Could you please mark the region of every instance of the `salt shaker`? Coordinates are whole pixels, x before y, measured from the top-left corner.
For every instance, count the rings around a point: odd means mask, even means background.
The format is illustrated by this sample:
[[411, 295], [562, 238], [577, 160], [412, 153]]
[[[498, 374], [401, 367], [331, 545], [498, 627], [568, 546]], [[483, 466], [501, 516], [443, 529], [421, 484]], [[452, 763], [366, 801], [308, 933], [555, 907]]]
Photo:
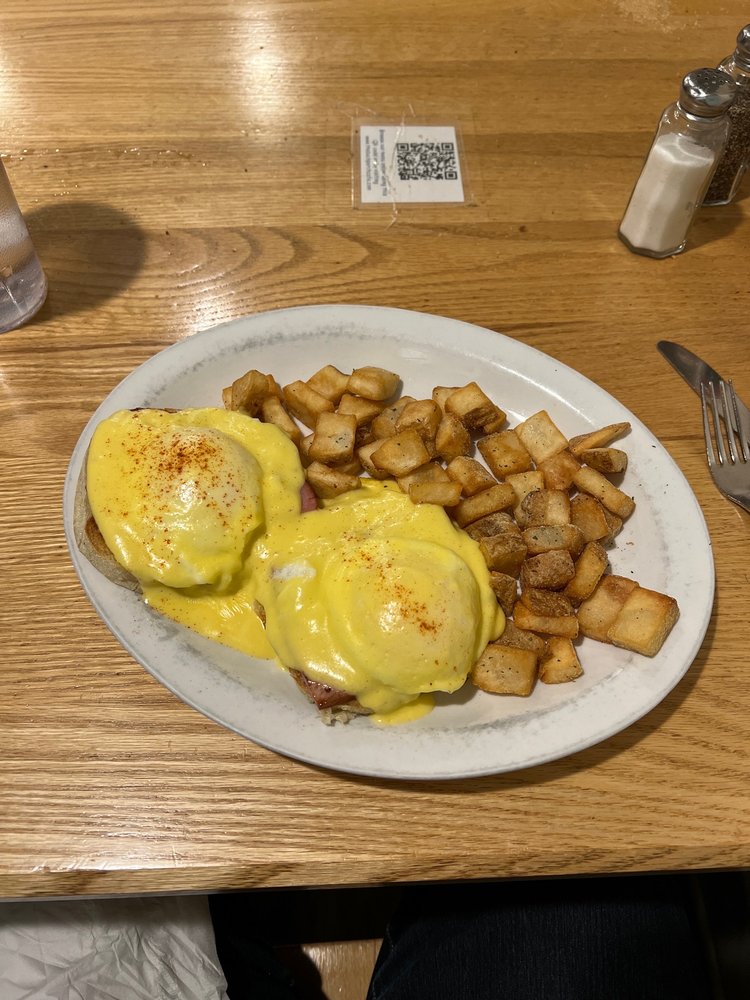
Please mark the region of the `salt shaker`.
[[733, 79], [721, 70], [702, 68], [689, 73], [682, 81], [678, 100], [665, 109], [659, 122], [654, 140], [630, 199], [619, 229], [619, 236], [632, 251], [659, 259], [680, 253], [685, 247], [687, 235], [695, 213], [701, 203], [726, 144], [729, 130], [728, 112], [735, 98], [736, 87]]
[[704, 200], [704, 205], [725, 205], [733, 200], [746, 169], [750, 158], [750, 25], [746, 25], [737, 36], [737, 46], [734, 53], [721, 62], [718, 68], [732, 77], [736, 86], [735, 100], [729, 113], [730, 129], [726, 149], [719, 163]]

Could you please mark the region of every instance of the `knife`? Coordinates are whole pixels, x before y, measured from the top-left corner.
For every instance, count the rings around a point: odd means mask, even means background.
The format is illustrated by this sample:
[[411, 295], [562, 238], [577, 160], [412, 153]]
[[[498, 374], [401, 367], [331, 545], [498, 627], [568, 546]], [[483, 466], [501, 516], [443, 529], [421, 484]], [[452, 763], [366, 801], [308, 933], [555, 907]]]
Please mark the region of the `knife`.
[[[704, 361], [684, 347], [676, 343], [667, 341], [658, 341], [657, 346], [658, 350], [694, 391], [700, 396], [700, 388], [701, 382], [718, 384], [723, 378]], [[746, 434], [750, 436], [750, 410], [737, 397], [737, 408], [741, 423]], [[734, 413], [730, 413], [730, 422], [734, 432], [738, 434]]]

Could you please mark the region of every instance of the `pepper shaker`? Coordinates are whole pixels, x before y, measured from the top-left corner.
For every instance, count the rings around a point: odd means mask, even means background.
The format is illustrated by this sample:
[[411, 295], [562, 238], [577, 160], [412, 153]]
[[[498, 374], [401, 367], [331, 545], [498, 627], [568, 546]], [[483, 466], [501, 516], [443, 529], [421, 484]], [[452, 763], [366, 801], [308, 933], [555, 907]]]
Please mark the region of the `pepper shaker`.
[[705, 205], [722, 205], [730, 203], [735, 195], [747, 167], [750, 156], [750, 25], [746, 25], [738, 34], [735, 52], [720, 63], [718, 68], [732, 77], [736, 86], [735, 100], [729, 113], [730, 129], [726, 149], [719, 163], [704, 200]]
[[736, 87], [733, 79], [721, 70], [702, 68], [689, 73], [683, 79], [678, 100], [667, 107], [661, 116], [652, 145], [634, 189], [619, 228], [620, 239], [634, 252], [658, 258], [675, 255], [683, 250], [694, 215], [702, 201], [726, 144], [729, 130], [728, 112], [735, 98]]

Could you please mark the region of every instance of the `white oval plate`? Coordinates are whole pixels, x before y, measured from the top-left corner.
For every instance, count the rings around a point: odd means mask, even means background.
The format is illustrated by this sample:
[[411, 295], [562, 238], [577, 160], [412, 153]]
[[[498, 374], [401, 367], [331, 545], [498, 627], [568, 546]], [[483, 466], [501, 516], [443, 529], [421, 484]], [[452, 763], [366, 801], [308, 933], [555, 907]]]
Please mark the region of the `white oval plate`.
[[[659, 703], [684, 675], [700, 647], [712, 610], [714, 577], [710, 544], [702, 512], [679, 468], [645, 426], [616, 400], [582, 375], [536, 350], [491, 331], [451, 319], [388, 308], [334, 305], [294, 308], [247, 317], [190, 337], [157, 354], [124, 379], [93, 414], [74, 451], [65, 483], [64, 506], [65, 530], [74, 566], [96, 611], [130, 654], [180, 698], [215, 721], [276, 752], [334, 770], [380, 777], [408, 779], [458, 778], [509, 771], [560, 758], [597, 743], [629, 726]], [[629, 420], [633, 427], [624, 444], [631, 460], [622, 487], [638, 504], [610, 553], [613, 572], [677, 598], [682, 615], [658, 656], [651, 659], [584, 638], [578, 650], [585, 674], [573, 683], [550, 686], [539, 683], [530, 698], [491, 696], [466, 685], [457, 695], [443, 697], [431, 715], [408, 725], [382, 728], [363, 718], [346, 725], [325, 726], [288, 675], [272, 663], [248, 658], [156, 615], [133, 594], [110, 583], [79, 555], [72, 536], [73, 499], [81, 465], [95, 424], [116, 410], [140, 406], [171, 407], [221, 406], [221, 389], [249, 368], [272, 372], [282, 384], [309, 376], [329, 362], [344, 370], [368, 364], [399, 372], [409, 395], [429, 396], [434, 385], [460, 385], [475, 379], [507, 412], [511, 425], [544, 407], [568, 437], [613, 422]]]

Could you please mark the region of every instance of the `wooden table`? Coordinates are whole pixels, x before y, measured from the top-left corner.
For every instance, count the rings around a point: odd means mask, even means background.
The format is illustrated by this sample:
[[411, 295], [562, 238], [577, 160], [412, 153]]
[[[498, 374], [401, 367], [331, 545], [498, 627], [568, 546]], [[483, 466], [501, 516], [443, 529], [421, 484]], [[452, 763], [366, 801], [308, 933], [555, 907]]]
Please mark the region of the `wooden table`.
[[[285, 3], [280, 0], [97, 0], [73, 7], [51, 0], [5, 0], [0, 9], [0, 94], [5, 162], [51, 282], [48, 302], [34, 323], [0, 337], [2, 660], [0, 686], [0, 896], [13, 897], [731, 867], [750, 865], [750, 689], [746, 681], [750, 517], [719, 497], [705, 466], [697, 400], [654, 350], [658, 338], [676, 339], [705, 356], [750, 399], [750, 345], [747, 192], [732, 207], [701, 211], [687, 254], [659, 262], [633, 255], [616, 239], [616, 229], [661, 109], [675, 97], [682, 73], [726, 56], [748, 11], [738, 1], [530, 0], [522, 12], [508, 0]], [[636, 725], [584, 753], [524, 772], [462, 782], [397, 784], [330, 774], [274, 755], [217, 726], [173, 697], [123, 651], [89, 605], [70, 564], [61, 524], [61, 490], [70, 453], [87, 419], [104, 396], [139, 363], [181, 338], [230, 318], [278, 307], [321, 302], [390, 305], [448, 315], [495, 329], [551, 354], [611, 391], [651, 428], [685, 471], [707, 517], [716, 559], [716, 612], [694, 666], [673, 693]], [[371, 113], [460, 122], [475, 203], [389, 212], [352, 208], [351, 151], [352, 120]]]

